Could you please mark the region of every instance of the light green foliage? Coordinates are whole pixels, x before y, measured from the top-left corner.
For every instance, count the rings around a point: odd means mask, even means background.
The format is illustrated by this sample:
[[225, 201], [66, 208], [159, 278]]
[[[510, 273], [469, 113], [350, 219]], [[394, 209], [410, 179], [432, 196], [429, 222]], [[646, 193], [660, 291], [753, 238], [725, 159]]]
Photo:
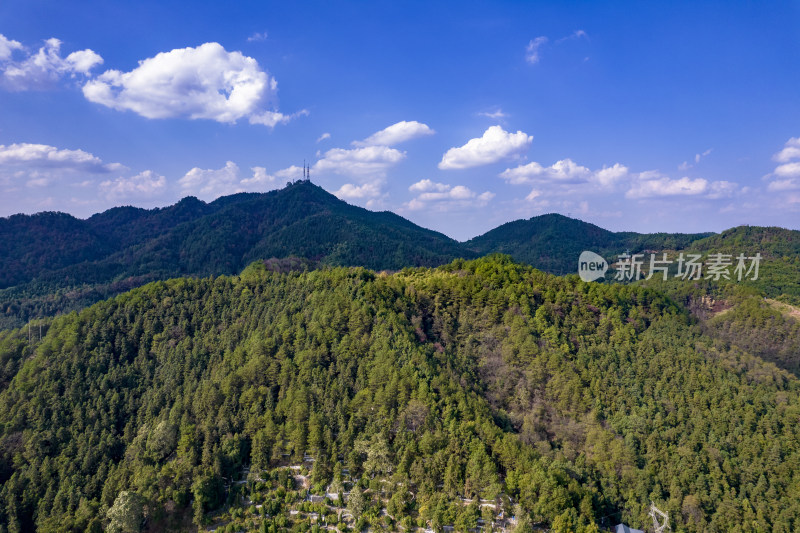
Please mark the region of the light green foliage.
[[142, 530], [144, 522], [144, 499], [134, 492], [122, 491], [115, 500], [111, 508], [108, 510], [107, 515], [109, 522], [107, 529], [108, 533], [137, 533]]

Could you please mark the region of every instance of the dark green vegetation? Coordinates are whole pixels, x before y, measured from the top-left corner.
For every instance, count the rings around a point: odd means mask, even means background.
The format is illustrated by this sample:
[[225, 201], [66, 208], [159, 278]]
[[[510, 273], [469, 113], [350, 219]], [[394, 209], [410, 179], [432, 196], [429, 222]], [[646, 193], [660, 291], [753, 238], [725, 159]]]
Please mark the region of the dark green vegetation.
[[593, 250], [613, 262], [618, 254], [667, 251], [743, 253], [765, 255], [759, 281], [748, 283], [767, 296], [800, 305], [800, 232], [775, 228], [741, 227], [716, 234], [642, 234], [631, 232], [611, 232], [588, 223], [555, 214], [510, 222], [462, 244], [388, 212], [377, 213], [349, 205], [307, 181], [299, 181], [281, 190], [263, 194], [240, 194], [224, 197], [208, 204], [191, 197], [163, 209], [114, 208], [83, 221], [62, 213], [41, 213], [33, 216], [17, 215], [0, 220], [0, 329], [21, 326], [29, 321], [79, 309], [148, 282], [182, 276], [211, 276], [236, 274], [255, 259], [301, 257], [308, 266], [360, 266], [376, 270], [397, 270], [410, 266], [437, 266], [458, 258], [471, 258], [492, 253], [503, 253], [546, 272], [564, 274], [576, 272], [577, 258], [583, 250]]
[[[558, 532], [589, 531], [621, 521], [643, 528], [651, 499], [670, 514], [675, 531], [797, 531], [800, 524], [800, 380], [723, 339], [708, 335], [679, 304], [647, 287], [590, 283], [547, 275], [499, 256], [383, 276], [359, 268], [277, 273], [256, 262], [239, 276], [157, 282], [52, 321], [41, 340], [25, 331], [6, 332], [0, 340], [4, 364], [21, 367], [0, 394], [0, 522], [7, 531], [98, 531], [106, 524], [117, 530], [136, 530], [144, 516], [151, 530], [186, 529], [210, 519], [219, 508], [235, 528], [306, 531], [313, 510], [330, 522], [337, 506], [299, 501], [306, 495], [285, 467], [313, 456], [308, 481], [311, 493], [350, 491], [347, 506], [361, 524], [429, 524], [439, 530], [448, 523], [464, 532], [492, 509], [460, 500], [481, 496], [510, 512], [512, 498], [524, 532], [537, 523]], [[243, 495], [263, 507], [250, 507]]]
[[713, 234], [708, 233], [690, 234], [672, 234], [666, 233], [644, 234], [632, 232], [611, 232], [595, 225], [558, 214], [546, 214], [526, 220], [511, 221], [465, 243], [465, 247], [482, 255], [489, 253], [499, 253], [508, 254], [517, 261], [524, 262], [544, 271], [562, 275], [576, 273], [578, 258], [582, 251], [591, 250], [611, 260], [627, 250], [636, 253], [645, 250], [678, 250], [686, 248], [692, 243]]
[[758, 280], [745, 282], [744, 285], [756, 289], [759, 293], [796, 305], [800, 305], [800, 231], [774, 227], [760, 227], [740, 226], [698, 241], [690, 247], [703, 255], [711, 252], [737, 255], [742, 253], [749, 257], [759, 253], [764, 257]]
[[408, 266], [437, 266], [458, 257], [475, 257], [457, 242], [439, 233], [422, 228], [390, 212], [373, 212], [347, 204], [307, 181], [300, 181], [280, 190], [262, 194], [239, 194], [220, 198], [209, 205], [191, 196], [168, 208], [148, 210], [126, 207], [114, 208], [83, 221], [62, 213], [41, 213], [33, 216], [19, 215], [0, 219], [0, 328], [20, 326], [28, 320], [77, 309], [153, 280], [182, 276], [205, 276], [237, 273], [254, 260], [275, 257], [299, 256], [323, 265], [361, 266], [377, 270], [402, 268]]

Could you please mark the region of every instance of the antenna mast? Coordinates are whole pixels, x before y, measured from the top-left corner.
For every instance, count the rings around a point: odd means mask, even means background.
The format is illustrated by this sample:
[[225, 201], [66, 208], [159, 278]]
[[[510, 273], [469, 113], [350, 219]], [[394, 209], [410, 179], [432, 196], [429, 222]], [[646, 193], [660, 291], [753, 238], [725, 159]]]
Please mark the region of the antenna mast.
[[[651, 501], [651, 507], [649, 513], [649, 515], [653, 520], [654, 533], [663, 533], [669, 531], [671, 532], [671, 528], [669, 525], [669, 519], [668, 515], [660, 510], [655, 506], [654, 502]], [[659, 524], [659, 517], [664, 522]]]

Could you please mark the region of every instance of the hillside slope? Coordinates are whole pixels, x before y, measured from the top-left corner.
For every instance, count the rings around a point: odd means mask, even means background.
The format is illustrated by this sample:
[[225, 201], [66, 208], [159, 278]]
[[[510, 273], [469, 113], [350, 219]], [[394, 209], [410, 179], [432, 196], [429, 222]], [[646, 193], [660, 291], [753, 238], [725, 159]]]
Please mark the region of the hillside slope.
[[[800, 380], [738, 349], [700, 334], [683, 311], [657, 292], [641, 287], [581, 283], [575, 276], [559, 278], [495, 257], [384, 276], [360, 268], [276, 274], [257, 262], [237, 277], [182, 279], [154, 283], [54, 321], [42, 340], [27, 348], [24, 334], [0, 345], [19, 354], [33, 352], [0, 395], [0, 521], [19, 531], [98, 531], [136, 501], [151, 530], [187, 530], [227, 503], [218, 520], [231, 521], [232, 529], [312, 530], [310, 512], [342, 515], [336, 503], [302, 503], [307, 493], [350, 492], [346, 505], [356, 524], [455, 526], [461, 532], [475, 526], [478, 517], [495, 521], [500, 510], [556, 532], [588, 532], [621, 520], [642, 528], [651, 499], [668, 512], [677, 531], [792, 531], [800, 527], [800, 503], [790, 495], [800, 493]], [[291, 464], [310, 470], [308, 478], [286, 476]], [[495, 507], [478, 506], [479, 496]]]

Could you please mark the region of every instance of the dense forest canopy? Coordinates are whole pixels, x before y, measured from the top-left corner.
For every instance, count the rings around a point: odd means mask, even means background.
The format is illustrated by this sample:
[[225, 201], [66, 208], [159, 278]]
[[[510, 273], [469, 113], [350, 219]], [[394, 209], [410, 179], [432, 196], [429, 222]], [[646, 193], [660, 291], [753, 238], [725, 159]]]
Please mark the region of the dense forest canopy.
[[[647, 286], [583, 283], [575, 276], [555, 277], [497, 256], [470, 261], [458, 260], [436, 269], [417, 268], [386, 275], [359, 268], [279, 272], [258, 261], [237, 276], [156, 282], [45, 323], [41, 337], [23, 328], [0, 334], [3, 365], [9, 369], [0, 381], [0, 523], [6, 531], [70, 531], [190, 529], [225, 516], [231, 529], [309, 531], [313, 519], [360, 526], [455, 528], [460, 531], [514, 514], [518, 530], [593, 531], [620, 522], [645, 527], [651, 500], [669, 513], [675, 531], [796, 531], [800, 523], [800, 380], [721, 338], [707, 335], [682, 306]], [[324, 503], [307, 501], [313, 493], [327, 498]]]

